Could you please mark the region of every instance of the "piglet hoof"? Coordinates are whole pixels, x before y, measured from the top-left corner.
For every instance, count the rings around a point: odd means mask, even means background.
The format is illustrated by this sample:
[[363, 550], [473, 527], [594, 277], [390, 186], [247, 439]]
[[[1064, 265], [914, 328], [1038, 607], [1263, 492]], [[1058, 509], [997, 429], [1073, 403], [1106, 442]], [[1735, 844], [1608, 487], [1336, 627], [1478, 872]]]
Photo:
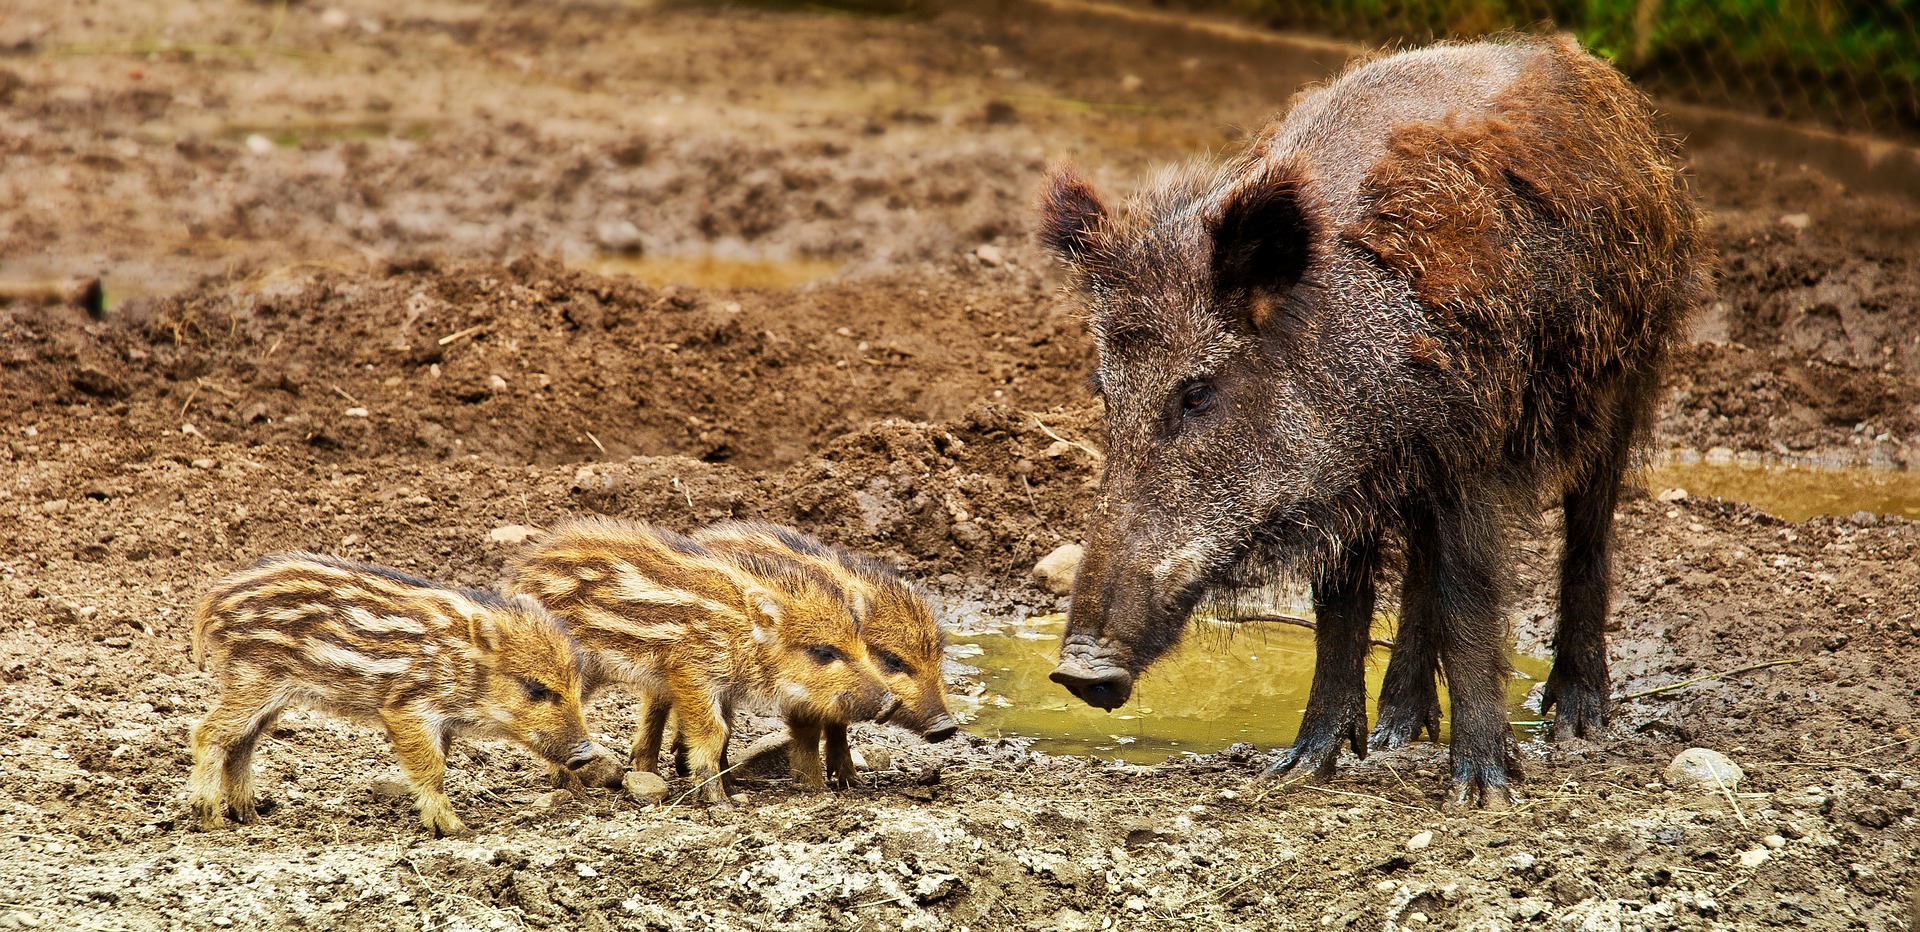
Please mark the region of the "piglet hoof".
[[436, 838], [445, 837], [469, 837], [472, 833], [456, 815], [447, 810], [422, 812], [422, 823]]
[[260, 805], [258, 801], [249, 799], [230, 803], [228, 807], [228, 815], [235, 823], [244, 824], [249, 824], [258, 822], [260, 818]]
[[214, 831], [223, 827], [224, 823], [220, 805], [214, 801], [194, 801], [191, 806], [191, 811], [195, 825], [202, 831]]

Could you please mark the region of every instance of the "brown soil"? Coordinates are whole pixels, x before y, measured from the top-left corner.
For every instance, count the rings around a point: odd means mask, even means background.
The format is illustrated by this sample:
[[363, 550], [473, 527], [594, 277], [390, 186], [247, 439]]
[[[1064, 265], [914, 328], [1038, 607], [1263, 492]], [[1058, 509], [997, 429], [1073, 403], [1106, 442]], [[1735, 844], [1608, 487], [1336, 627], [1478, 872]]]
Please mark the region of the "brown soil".
[[[1017, 928], [1553, 925], [1559, 928], [1903, 928], [1914, 882], [1920, 525], [1871, 515], [1788, 524], [1735, 503], [1638, 495], [1624, 506], [1613, 668], [1623, 695], [1769, 661], [1794, 661], [1623, 702], [1605, 740], [1529, 748], [1522, 804], [1510, 813], [1438, 814], [1443, 749], [1422, 745], [1352, 766], [1323, 788], [1256, 784], [1266, 747], [1147, 768], [1042, 755], [973, 736], [930, 747], [889, 729], [857, 729], [856, 742], [891, 759], [864, 788], [824, 797], [750, 780], [750, 806], [727, 813], [601, 797], [540, 809], [541, 768], [519, 749], [467, 744], [454, 753], [451, 793], [479, 838], [429, 840], [388, 784], [398, 768], [371, 728], [292, 714], [263, 749], [260, 782], [275, 804], [261, 825], [206, 835], [184, 825], [185, 731], [210, 703], [211, 681], [187, 660], [184, 613], [208, 579], [273, 549], [325, 549], [471, 585], [494, 580], [507, 552], [488, 531], [601, 511], [684, 528], [728, 515], [775, 519], [894, 559], [938, 593], [949, 622], [976, 627], [1061, 605], [1026, 580], [1033, 560], [1078, 535], [1096, 473], [1100, 410], [1084, 386], [1091, 344], [1026, 233], [1026, 201], [1047, 159], [1070, 153], [1110, 190], [1167, 161], [1226, 146], [1333, 61], [1279, 60], [1268, 47], [1129, 27], [1017, 4], [847, 10], [449, 3], [272, 5], [223, 0], [158, 12], [125, 0], [24, 0], [0, 15], [0, 280], [107, 275], [106, 315], [18, 300], [0, 307], [0, 675], [9, 711], [0, 748], [0, 925], [63, 928]], [[1723, 285], [1675, 373], [1657, 445], [1913, 467], [1920, 442], [1920, 210], [1744, 151], [1695, 151], [1697, 186], [1714, 214]], [[662, 287], [581, 270], [618, 220], [632, 222], [646, 251], [842, 264], [837, 277], [792, 289]], [[1663, 785], [1666, 762], [1690, 745], [1720, 749], [1747, 769], [1732, 795]], [[1550, 635], [1549, 534], [1526, 549], [1534, 589], [1514, 617], [1520, 646], [1539, 650]], [[595, 730], [622, 745], [636, 721], [617, 698], [595, 704]]]

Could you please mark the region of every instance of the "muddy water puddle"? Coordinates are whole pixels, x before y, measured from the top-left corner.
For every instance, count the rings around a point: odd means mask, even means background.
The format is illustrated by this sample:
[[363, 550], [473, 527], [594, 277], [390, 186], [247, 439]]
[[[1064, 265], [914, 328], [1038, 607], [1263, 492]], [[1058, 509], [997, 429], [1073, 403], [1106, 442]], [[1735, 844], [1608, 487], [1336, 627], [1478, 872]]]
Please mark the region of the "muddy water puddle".
[[653, 286], [675, 285], [706, 289], [787, 289], [829, 278], [838, 273], [844, 264], [834, 260], [806, 258], [771, 259], [722, 257], [710, 254], [687, 255], [599, 256], [579, 264], [599, 274], [630, 276]]
[[1744, 503], [1788, 521], [1796, 522], [1820, 515], [1845, 517], [1861, 511], [1920, 520], [1920, 473], [1897, 469], [1823, 466], [1785, 462], [1743, 462], [1730, 457], [1706, 458], [1685, 451], [1666, 456], [1646, 474], [1645, 487], [1658, 496], [1679, 488], [1691, 495], [1705, 495]]
[[[1195, 621], [1182, 645], [1139, 680], [1131, 702], [1107, 713], [1082, 703], [1046, 677], [1057, 661], [1063, 615], [1031, 617], [999, 633], [955, 638], [959, 660], [978, 669], [987, 691], [966, 729], [983, 737], [1018, 736], [1035, 738], [1032, 749], [1051, 754], [1114, 757], [1142, 764], [1157, 763], [1182, 752], [1210, 754], [1237, 742], [1251, 742], [1263, 751], [1291, 745], [1306, 703], [1313, 667], [1313, 632], [1299, 626], [1267, 622]], [[1527, 656], [1515, 656], [1516, 675], [1509, 688], [1510, 717], [1522, 730], [1538, 726], [1538, 714], [1521, 707], [1528, 693], [1548, 673], [1548, 660]], [[1373, 714], [1387, 659], [1385, 648], [1376, 648], [1367, 663], [1368, 713]], [[1391, 637], [1391, 624], [1376, 624], [1375, 638]]]

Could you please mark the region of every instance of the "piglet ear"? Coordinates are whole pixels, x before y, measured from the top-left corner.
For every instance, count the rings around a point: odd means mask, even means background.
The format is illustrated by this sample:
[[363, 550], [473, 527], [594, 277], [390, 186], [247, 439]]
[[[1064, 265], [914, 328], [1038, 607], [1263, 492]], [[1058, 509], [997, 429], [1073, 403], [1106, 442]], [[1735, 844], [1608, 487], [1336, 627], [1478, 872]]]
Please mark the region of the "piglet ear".
[[1312, 220], [1302, 204], [1302, 187], [1297, 175], [1284, 169], [1267, 168], [1225, 197], [1208, 223], [1213, 246], [1212, 267], [1216, 293], [1241, 299], [1281, 297], [1300, 280], [1308, 266], [1314, 230]]
[[499, 652], [499, 633], [497, 624], [492, 615], [483, 612], [468, 615], [469, 641], [486, 653], [490, 654]]
[[871, 606], [865, 593], [856, 589], [848, 592], [846, 600], [850, 614], [857, 625], [864, 624], [869, 615]]
[[782, 619], [782, 607], [769, 591], [756, 586], [749, 589], [745, 595], [753, 628], [752, 636], [757, 643], [766, 644], [778, 639], [778, 629]]
[[1093, 238], [1104, 222], [1106, 210], [1090, 184], [1070, 163], [1061, 163], [1053, 169], [1038, 198], [1039, 229], [1037, 234], [1041, 244], [1059, 258], [1070, 263], [1075, 262], [1090, 251]]

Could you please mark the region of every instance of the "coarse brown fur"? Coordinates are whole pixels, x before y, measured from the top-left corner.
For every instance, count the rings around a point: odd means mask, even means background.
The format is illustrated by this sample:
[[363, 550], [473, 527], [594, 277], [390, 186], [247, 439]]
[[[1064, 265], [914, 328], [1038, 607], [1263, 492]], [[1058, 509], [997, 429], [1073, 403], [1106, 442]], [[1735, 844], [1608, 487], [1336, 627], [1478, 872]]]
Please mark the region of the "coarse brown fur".
[[[926, 599], [892, 567], [866, 555], [839, 548], [784, 526], [750, 522], [726, 522], [695, 531], [691, 538], [724, 557], [758, 554], [779, 560], [799, 562], [828, 575], [849, 596], [862, 637], [884, 676], [888, 688], [901, 702], [889, 721], [941, 742], [957, 730], [946, 701], [941, 669], [945, 644]], [[802, 767], [811, 768], [815, 747], [824, 741], [825, 774], [831, 783], [849, 785], [856, 777], [844, 722], [805, 723], [791, 732], [790, 762], [797, 780]]]
[[[793, 561], [724, 559], [682, 535], [634, 522], [592, 519], [560, 526], [513, 561], [510, 588], [535, 597], [564, 617], [589, 653], [587, 692], [613, 681], [637, 686], [647, 704], [634, 750], [634, 767], [656, 773], [667, 713], [673, 713], [702, 797], [713, 805], [728, 806], [725, 758], [734, 706], [749, 699], [770, 702], [789, 723], [843, 722], [877, 717], [893, 701], [859, 633], [845, 596], [828, 577]], [[820, 761], [812, 761], [813, 781], [819, 781]]]
[[1296, 103], [1227, 164], [1179, 169], [1114, 214], [1071, 169], [1058, 171], [1041, 198], [1041, 240], [1070, 263], [1100, 351], [1097, 379], [1110, 413], [1107, 472], [1076, 585], [1057, 679], [1096, 706], [1124, 703], [1135, 677], [1178, 640], [1192, 606], [1207, 593], [1297, 575], [1312, 583], [1320, 622], [1318, 667], [1300, 739], [1280, 764], [1329, 773], [1343, 744], [1365, 751], [1364, 658], [1376, 578], [1395, 549], [1403, 553], [1401, 633], [1391, 658], [1373, 745], [1393, 746], [1438, 728], [1436, 673], [1444, 666], [1453, 700], [1454, 803], [1504, 802], [1512, 742], [1504, 712], [1507, 522], [1558, 496], [1567, 520], [1555, 665], [1545, 701], [1559, 707], [1556, 736], [1588, 734], [1604, 724], [1607, 681], [1604, 641], [1611, 520], [1621, 475], [1644, 437], [1661, 368], [1686, 316], [1708, 291], [1711, 261], [1673, 141], [1658, 133], [1646, 98], [1569, 38], [1508, 37], [1489, 43], [1443, 46], [1369, 59]]
[[464, 830], [444, 793], [445, 755], [456, 733], [510, 738], [557, 765], [576, 769], [611, 756], [588, 739], [581, 709], [582, 674], [579, 650], [561, 623], [531, 599], [504, 599], [495, 593], [446, 587], [386, 569], [324, 555], [287, 553], [270, 556], [218, 582], [196, 607], [191, 653], [197, 665], [217, 670], [222, 686], [219, 702], [192, 732], [191, 808], [202, 828], [218, 827], [223, 807], [242, 823], [258, 817], [250, 763], [257, 741], [289, 703], [301, 703], [349, 717], [376, 719], [384, 726], [415, 792], [421, 819], [437, 835]]

